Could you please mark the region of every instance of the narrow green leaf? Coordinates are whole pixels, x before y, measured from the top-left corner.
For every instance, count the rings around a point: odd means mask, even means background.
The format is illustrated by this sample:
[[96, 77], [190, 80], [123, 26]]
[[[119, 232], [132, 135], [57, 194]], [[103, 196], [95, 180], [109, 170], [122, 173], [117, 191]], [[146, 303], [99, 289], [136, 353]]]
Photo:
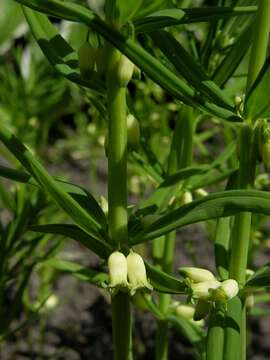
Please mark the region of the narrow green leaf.
[[176, 9], [183, 12], [184, 16], [180, 17], [180, 11], [177, 19], [175, 15], [175, 17], [165, 17], [163, 16], [161, 20], [155, 13], [149, 14], [145, 17], [139, 16], [135, 19], [134, 24], [137, 32], [151, 32], [165, 27], [178, 25], [183, 24], [201, 22], [210, 22], [216, 19], [223, 19], [227, 17], [246, 15], [250, 14], [250, 15], [254, 14], [257, 10], [257, 6], [249, 6], [227, 7], [222, 7], [212, 6], [210, 7], [196, 8]]
[[84, 230], [90, 235], [102, 242], [103, 242], [102, 237], [105, 237], [105, 232], [101, 225], [82, 208], [48, 173], [44, 167], [39, 162], [33, 154], [11, 133], [7, 130], [2, 128], [0, 130], [0, 139], [14, 156], [18, 159], [25, 168], [33, 177], [44, 191], [48, 192], [56, 203]]
[[185, 283], [170, 275], [158, 269], [154, 266], [149, 264], [150, 263], [145, 263], [146, 267], [147, 275], [150, 279], [153, 286], [156, 291], [174, 294], [181, 294], [185, 293], [186, 287]]
[[112, 251], [111, 247], [106, 243], [102, 243], [89, 235], [78, 227], [79, 226], [68, 224], [48, 224], [44, 225], [35, 225], [28, 228], [32, 231], [41, 233], [54, 234], [61, 235], [75, 240], [101, 257], [106, 259]]
[[248, 288], [251, 287], [270, 287], [270, 263], [267, 263], [262, 267], [257, 270], [248, 280], [246, 283], [246, 287]]
[[57, 258], [53, 258], [43, 263], [43, 265], [54, 268], [55, 269], [60, 271], [69, 273], [73, 276], [83, 281], [86, 281], [101, 287], [107, 282], [108, 282], [108, 274], [94, 270], [88, 268], [76, 263], [64, 260]]
[[270, 58], [269, 56], [263, 67], [249, 93], [245, 102], [245, 110], [246, 116], [250, 119], [255, 120], [261, 117], [265, 117], [266, 118], [270, 116], [269, 88], [270, 78]]
[[137, 244], [158, 237], [187, 225], [216, 218], [230, 216], [245, 211], [263, 214], [270, 215], [270, 194], [264, 191], [250, 190], [231, 190], [229, 191], [214, 193], [203, 198], [192, 202], [177, 209], [169, 212], [165, 215], [161, 216], [158, 220], [146, 227], [130, 239], [132, 244]]
[[140, 208], [142, 209], [149, 206], [156, 206], [157, 210], [167, 199], [167, 203], [171, 197], [172, 198], [178, 190], [177, 185], [182, 181], [191, 177], [195, 175], [201, 174], [206, 172], [210, 168], [207, 166], [199, 166], [195, 167], [188, 167], [181, 170], [167, 177], [150, 196], [150, 197], [143, 202]]
[[168, 322], [172, 324], [178, 332], [182, 335], [193, 345], [200, 350], [200, 353], [203, 349], [202, 348], [202, 343], [205, 337], [205, 333], [204, 329], [199, 327], [199, 326], [192, 323], [191, 321], [179, 316], [172, 315], [168, 315], [166, 318]]
[[[74, 200], [75, 200], [92, 216], [106, 229], [107, 223], [106, 217], [99, 205], [93, 196], [85, 189], [77, 185], [58, 179], [54, 178], [55, 181], [58, 182], [61, 187], [72, 196]], [[14, 169], [0, 165], [0, 176], [12, 180], [19, 182], [26, 183], [33, 185], [37, 185], [35, 181], [30, 174], [24, 171]]]
[[32, 33], [44, 54], [58, 73], [71, 81], [83, 86], [100, 92], [104, 92], [105, 86], [93, 72], [93, 79], [86, 79], [81, 76], [78, 64], [78, 55], [57, 31], [46, 16], [35, 12], [27, 7], [23, 7], [23, 11], [32, 32]]
[[150, 77], [173, 96], [181, 100], [187, 104], [195, 106], [211, 114], [230, 121], [242, 121], [234, 112], [216, 105], [198, 96], [196, 90], [177, 77], [170, 69], [165, 66], [157, 59], [145, 50], [130, 38], [126, 38], [99, 18], [88, 9], [82, 6], [75, 4], [58, 0], [43, 0], [42, 2], [35, 0], [16, 0], [16, 1], [42, 12], [62, 18], [83, 23], [91, 27], [122, 52], [129, 58]]
[[23, 171], [16, 170], [5, 166], [0, 165], [0, 176], [8, 179], [24, 183], [28, 183], [31, 177], [32, 176], [28, 173]]
[[229, 260], [230, 235], [230, 217], [222, 217], [217, 220], [215, 232], [215, 241], [214, 245], [215, 253], [215, 258], [216, 268], [220, 277], [224, 280], [228, 278]]
[[210, 100], [214, 102], [218, 105], [233, 111], [233, 105], [231, 99], [226, 96], [225, 94], [214, 82], [210, 81], [204, 71], [200, 66], [194, 59], [174, 37], [169, 32], [163, 31], [156, 31], [149, 34], [153, 40], [156, 45], [158, 46], [168, 59], [175, 67], [180, 74], [200, 92], [204, 95]]
[[252, 38], [252, 28], [250, 25], [238, 38], [236, 42], [233, 45], [230, 50], [216, 70], [213, 75], [212, 80], [218, 85], [222, 87], [232, 75], [242, 61], [250, 46]]

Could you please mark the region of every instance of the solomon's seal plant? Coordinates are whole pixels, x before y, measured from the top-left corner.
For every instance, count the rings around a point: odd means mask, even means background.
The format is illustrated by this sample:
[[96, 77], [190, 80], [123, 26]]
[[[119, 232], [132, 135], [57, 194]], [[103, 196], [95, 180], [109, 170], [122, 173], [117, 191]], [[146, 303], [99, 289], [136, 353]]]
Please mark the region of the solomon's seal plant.
[[[253, 254], [267, 243], [267, 229], [264, 225], [270, 214], [269, 178], [260, 165], [261, 160], [267, 173], [270, 167], [270, 149], [268, 121], [270, 117], [269, 93], [270, 73], [269, 41], [270, 23], [270, 1], [219, 1], [209, 8], [204, 0], [199, 7], [193, 1], [105, 0], [98, 9], [94, 1], [48, 0], [2, 0], [14, 9], [16, 24], [26, 21], [33, 36], [54, 71], [45, 66], [45, 86], [35, 72], [44, 68], [36, 65], [32, 68], [18, 52], [14, 66], [0, 67], [1, 156], [8, 160], [0, 168], [0, 176], [15, 182], [20, 188], [15, 194], [0, 183], [0, 199], [11, 215], [12, 222], [0, 225], [0, 335], [2, 339], [10, 334], [11, 324], [23, 307], [32, 309], [26, 287], [36, 263], [47, 271], [63, 271], [103, 289], [108, 283], [112, 320], [113, 355], [115, 360], [131, 360], [137, 357], [137, 346], [133, 345], [135, 308], [150, 312], [156, 324], [154, 360], [170, 359], [169, 332], [172, 327], [181, 334], [194, 350], [194, 357], [203, 360], [246, 360], [248, 319], [256, 308], [256, 295], [261, 292], [269, 302], [270, 264], [260, 267], [247, 278], [246, 271], [253, 262]], [[51, 175], [42, 164], [39, 138], [46, 144], [53, 123], [61, 124], [67, 114], [71, 114], [72, 132], [64, 141], [67, 156], [78, 166], [81, 152], [90, 162], [91, 178], [85, 188]], [[213, 246], [215, 273], [195, 266], [202, 266], [191, 235], [186, 240], [181, 229], [198, 223], [198, 229], [207, 232]], [[92, 268], [61, 258], [63, 254], [54, 241], [55, 236], [76, 241], [98, 256], [100, 266]], [[99, 203], [92, 193], [97, 164], [107, 164], [105, 175], [107, 194]], [[175, 275], [174, 268], [180, 267], [177, 244], [186, 249], [193, 266], [180, 268], [181, 280]], [[11, 283], [14, 296], [9, 315], [5, 313], [5, 293]], [[46, 304], [55, 274], [50, 274], [50, 284], [37, 302]], [[173, 310], [174, 297], [180, 295], [195, 305], [180, 305]], [[130, 176], [135, 176], [141, 186], [132, 195], [128, 185]], [[209, 315], [206, 327], [199, 327], [195, 322]], [[62, 33], [62, 24], [68, 22], [71, 29], [70, 34]], [[104, 145], [105, 133], [108, 138], [105, 143], [107, 158], [97, 150]], [[249, 298], [255, 296], [255, 306], [250, 310]], [[7, 32], [1, 30], [0, 44]], [[142, 256], [133, 250], [139, 246]], [[258, 231], [261, 235], [252, 241]]]

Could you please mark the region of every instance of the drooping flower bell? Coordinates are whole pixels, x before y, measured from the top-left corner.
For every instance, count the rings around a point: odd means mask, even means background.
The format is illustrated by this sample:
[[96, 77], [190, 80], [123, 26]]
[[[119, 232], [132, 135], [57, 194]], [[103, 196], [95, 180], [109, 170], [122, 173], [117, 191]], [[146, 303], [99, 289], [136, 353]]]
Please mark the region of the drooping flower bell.
[[109, 279], [109, 287], [118, 289], [119, 288], [123, 288], [128, 287], [127, 274], [128, 273], [127, 266], [127, 260], [125, 256], [121, 252], [117, 251], [115, 251], [110, 255], [108, 259]]
[[215, 276], [208, 270], [202, 268], [190, 267], [181, 267], [183, 268], [179, 268], [179, 273], [183, 276], [196, 283], [208, 281], [215, 280]]
[[154, 289], [153, 288], [149, 282], [147, 278], [147, 276], [144, 262], [141, 256], [133, 251], [131, 251], [127, 257], [127, 262], [128, 276], [129, 284], [131, 292], [131, 295], [134, 295], [136, 291], [140, 289], [142, 290], [146, 290], [150, 291]]

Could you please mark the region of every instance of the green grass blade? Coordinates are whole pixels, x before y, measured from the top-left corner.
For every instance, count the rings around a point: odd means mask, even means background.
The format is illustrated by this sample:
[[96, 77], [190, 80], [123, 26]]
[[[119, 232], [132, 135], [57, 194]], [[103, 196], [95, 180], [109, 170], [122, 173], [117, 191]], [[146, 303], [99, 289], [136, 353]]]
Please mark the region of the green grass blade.
[[83, 86], [99, 92], [104, 92], [105, 86], [103, 82], [98, 79], [98, 77], [93, 75], [93, 79], [85, 79], [81, 77], [78, 65], [78, 55], [57, 31], [55, 27], [52, 25], [47, 16], [36, 12], [26, 7], [23, 7], [23, 11], [29, 25], [32, 33], [44, 54], [58, 73], [71, 81]]
[[214, 193], [203, 198], [192, 202], [168, 213], [162, 216], [157, 220], [135, 235], [131, 236], [130, 243], [135, 244], [140, 243], [158, 237], [187, 225], [216, 218], [230, 216], [245, 211], [263, 214], [270, 215], [270, 197], [269, 192], [253, 190], [231, 190], [229, 191]]
[[112, 251], [111, 247], [106, 243], [102, 243], [89, 235], [78, 227], [79, 226], [68, 224], [48, 224], [44, 225], [34, 225], [29, 228], [31, 231], [48, 234], [55, 234], [67, 237], [77, 241], [78, 242], [98, 255], [102, 258], [106, 259]]

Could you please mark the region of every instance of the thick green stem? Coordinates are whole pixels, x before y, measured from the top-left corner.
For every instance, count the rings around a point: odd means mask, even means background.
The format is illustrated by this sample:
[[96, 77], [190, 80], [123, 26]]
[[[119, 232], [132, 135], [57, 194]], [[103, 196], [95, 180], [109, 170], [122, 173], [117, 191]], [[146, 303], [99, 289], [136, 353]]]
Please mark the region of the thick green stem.
[[254, 83], [258, 75], [264, 64], [267, 52], [268, 40], [269, 36], [270, 24], [270, 0], [259, 0], [258, 3], [258, 9], [254, 26], [253, 41], [250, 57], [248, 73], [247, 88], [248, 93], [250, 89]]
[[120, 245], [121, 244], [127, 242], [127, 135], [126, 112], [126, 88], [119, 86], [119, 82], [116, 75], [118, 72], [118, 68], [121, 54], [115, 49], [110, 49], [109, 68], [107, 79], [107, 89], [108, 109], [109, 121], [108, 144], [108, 197], [109, 211], [108, 215], [109, 229], [110, 236], [115, 243]]
[[117, 360], [130, 360], [132, 357], [130, 353], [131, 343], [131, 319], [130, 302], [129, 295], [119, 291], [118, 295], [112, 296], [112, 315], [113, 337], [114, 359]]
[[209, 319], [209, 326], [207, 335], [206, 348], [206, 360], [223, 360], [223, 355], [224, 333], [224, 314], [222, 309], [212, 308]]
[[[192, 161], [193, 140], [194, 128], [193, 108], [184, 105], [179, 114], [179, 118], [177, 122], [169, 157], [168, 170], [168, 175], [169, 175], [182, 168], [191, 165]], [[158, 324], [156, 339], [156, 351], [155, 360], [167, 360], [168, 356], [168, 323], [165, 321], [159, 321]], [[165, 236], [164, 242], [163, 255], [161, 261], [161, 266], [162, 270], [168, 273], [172, 271], [175, 247], [176, 233], [172, 232]], [[160, 310], [163, 314], [167, 313], [171, 300], [171, 294], [160, 294], [159, 301], [159, 306]]]
[[[127, 243], [127, 136], [126, 113], [126, 88], [121, 86], [117, 74], [119, 74], [119, 66], [121, 54], [115, 48], [110, 48], [108, 61], [107, 84], [107, 95], [109, 123], [108, 140], [108, 198], [109, 210], [108, 217], [109, 233], [112, 240], [120, 248]], [[128, 294], [120, 292], [112, 297], [112, 313], [113, 333], [114, 355], [114, 360], [127, 360], [131, 359], [131, 322], [130, 299]]]

